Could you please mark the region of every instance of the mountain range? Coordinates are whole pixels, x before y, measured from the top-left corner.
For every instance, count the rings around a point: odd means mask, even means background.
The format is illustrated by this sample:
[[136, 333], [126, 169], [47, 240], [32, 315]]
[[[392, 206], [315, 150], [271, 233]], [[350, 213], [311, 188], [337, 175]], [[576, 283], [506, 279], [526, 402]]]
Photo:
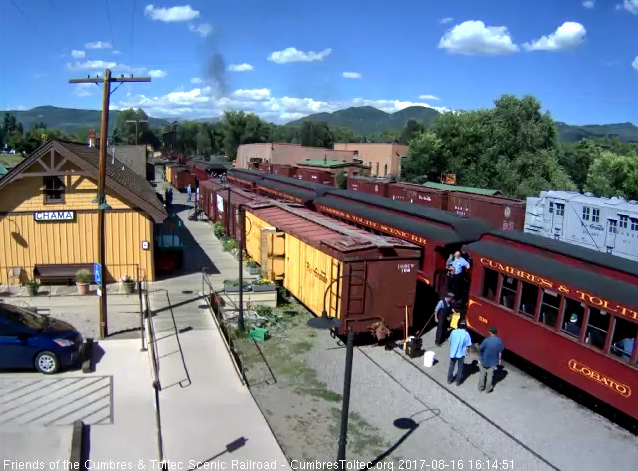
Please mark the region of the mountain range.
[[[417, 106], [409, 107], [394, 113], [388, 113], [370, 106], [354, 107], [329, 113], [316, 113], [288, 123], [290, 125], [301, 125], [304, 121], [325, 122], [332, 126], [345, 127], [360, 135], [368, 135], [385, 131], [401, 131], [409, 119], [416, 119], [427, 125], [440, 113], [434, 109]], [[39, 122], [43, 122], [51, 129], [61, 129], [69, 133], [84, 128], [93, 128], [99, 131], [101, 111], [97, 110], [87, 110], [42, 106], [27, 110], [18, 110], [0, 111], [0, 117], [6, 112], [13, 114], [20, 123], [27, 129]], [[560, 122], [556, 122], [561, 142], [574, 142], [591, 137], [602, 137], [613, 135], [626, 142], [638, 142], [638, 127], [631, 123], [622, 123], [599, 125], [571, 125]], [[180, 122], [184, 119], [151, 118], [149, 119], [151, 127], [162, 127], [176, 121]], [[113, 131], [119, 111], [109, 112], [109, 131]], [[201, 118], [192, 121], [201, 122], [215, 122], [220, 118]]]

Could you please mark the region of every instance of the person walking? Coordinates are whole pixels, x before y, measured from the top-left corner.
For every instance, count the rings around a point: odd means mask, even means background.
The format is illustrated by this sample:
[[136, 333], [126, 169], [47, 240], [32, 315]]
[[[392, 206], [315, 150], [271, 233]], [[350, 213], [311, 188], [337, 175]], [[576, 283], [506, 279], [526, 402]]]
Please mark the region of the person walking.
[[493, 388], [493, 376], [496, 366], [502, 364], [502, 354], [504, 347], [502, 340], [497, 335], [498, 332], [496, 327], [489, 327], [490, 336], [484, 339], [481, 344], [477, 346], [480, 352], [479, 370], [479, 377], [478, 390], [482, 392], [484, 390], [488, 393], [492, 392]]
[[[467, 347], [471, 346], [472, 344], [470, 336], [466, 329], [466, 321], [460, 320], [457, 328], [453, 330], [450, 336], [450, 360], [447, 380], [448, 384], [452, 384], [456, 378], [456, 386], [460, 386], [462, 380], [466, 354], [467, 354]], [[455, 379], [454, 377], [454, 373], [455, 365], [457, 369]]]
[[192, 185], [188, 184], [186, 189], [187, 191], [187, 202], [190, 202], [191, 200], [191, 186]]
[[437, 328], [435, 338], [435, 345], [440, 346], [445, 340], [445, 336], [447, 332], [448, 322], [448, 318], [451, 313], [451, 304], [454, 294], [450, 292], [448, 292], [443, 299], [439, 301], [435, 308], [434, 318], [437, 324]]

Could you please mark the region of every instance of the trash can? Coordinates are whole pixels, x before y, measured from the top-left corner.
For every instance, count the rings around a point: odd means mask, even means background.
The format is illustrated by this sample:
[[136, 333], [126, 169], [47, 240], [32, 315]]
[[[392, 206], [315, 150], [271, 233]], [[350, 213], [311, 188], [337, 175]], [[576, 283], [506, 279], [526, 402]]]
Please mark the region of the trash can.
[[433, 351], [427, 351], [424, 356], [424, 366], [428, 368], [433, 366], [435, 356], [435, 352]]

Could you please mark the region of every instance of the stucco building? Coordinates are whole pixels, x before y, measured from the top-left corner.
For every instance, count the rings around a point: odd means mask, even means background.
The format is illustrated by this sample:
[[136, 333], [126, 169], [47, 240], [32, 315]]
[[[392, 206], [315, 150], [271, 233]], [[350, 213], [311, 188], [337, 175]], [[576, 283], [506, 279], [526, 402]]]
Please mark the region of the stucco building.
[[[99, 157], [98, 148], [50, 139], [0, 180], [0, 284], [18, 284], [30, 279], [48, 280], [73, 279], [76, 271], [83, 268], [93, 271], [93, 263], [98, 261], [98, 213], [96, 204]], [[155, 279], [153, 248], [155, 224], [163, 222], [167, 215], [153, 188], [145, 178], [117, 159], [107, 158], [106, 197], [111, 209], [105, 212], [106, 262], [101, 274], [107, 282], [116, 280], [125, 274], [136, 280], [140, 279], [151, 281]]]
[[381, 177], [388, 176], [400, 176], [401, 157], [407, 155], [409, 147], [404, 145], [389, 143], [335, 143], [334, 146], [335, 151], [349, 151], [356, 152], [364, 165], [370, 166], [370, 172], [372, 176], [377, 176]]
[[323, 148], [309, 147], [305, 147], [297, 144], [279, 143], [259, 143], [257, 144], [243, 144], [239, 146], [235, 166], [238, 168], [253, 168], [257, 165], [266, 163], [284, 165], [295, 165], [299, 162], [310, 160], [352, 162], [358, 159], [356, 150], [336, 150]]

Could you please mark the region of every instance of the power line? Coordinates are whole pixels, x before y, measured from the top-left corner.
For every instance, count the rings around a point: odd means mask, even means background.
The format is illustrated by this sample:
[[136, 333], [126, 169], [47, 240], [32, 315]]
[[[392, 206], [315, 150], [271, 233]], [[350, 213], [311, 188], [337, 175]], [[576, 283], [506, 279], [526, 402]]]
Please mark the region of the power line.
[[109, 24], [109, 28], [111, 35], [113, 49], [116, 49], [115, 45], [113, 32], [112, 29], [112, 25], [111, 21], [109, 8], [108, 4], [108, 0], [105, 0], [105, 4], [107, 15], [108, 20]]
[[135, 18], [135, 14], [136, 0], [134, 0], [133, 4], [132, 15], [132, 24], [130, 41], [129, 62], [133, 61], [132, 60], [133, 51], [134, 37]]

